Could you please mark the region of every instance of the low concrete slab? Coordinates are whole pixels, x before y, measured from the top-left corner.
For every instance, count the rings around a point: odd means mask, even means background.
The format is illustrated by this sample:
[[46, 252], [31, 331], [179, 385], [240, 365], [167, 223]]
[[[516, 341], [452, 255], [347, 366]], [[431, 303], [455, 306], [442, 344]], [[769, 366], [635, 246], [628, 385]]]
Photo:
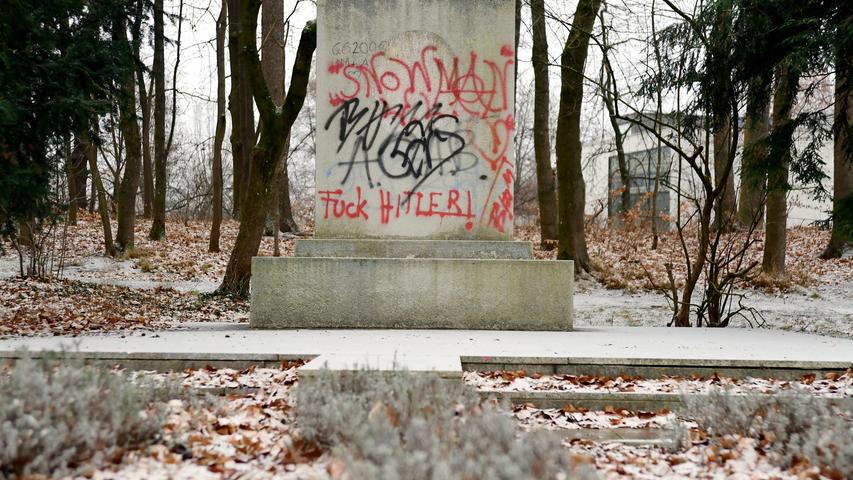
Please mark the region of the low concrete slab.
[[[260, 363], [272, 365], [297, 358], [308, 360], [325, 354], [337, 359], [360, 361], [365, 357], [375, 358], [377, 367], [396, 361], [399, 367], [419, 371], [431, 370], [447, 372], [459, 362], [459, 375], [464, 367], [493, 370], [526, 365], [529, 374], [540, 368], [554, 374], [557, 368], [566, 373], [602, 374], [592, 370], [596, 367], [613, 369], [612, 374], [642, 375], [648, 377], [680, 371], [695, 372], [703, 368], [713, 372], [728, 367], [744, 376], [779, 378], [778, 371], [786, 375], [840, 371], [853, 367], [853, 340], [800, 333], [758, 329], [688, 329], [625, 327], [581, 329], [571, 332], [496, 331], [474, 330], [290, 330], [268, 331], [248, 329], [246, 325], [203, 323], [194, 325], [192, 330], [159, 332], [155, 335], [102, 335], [11, 338], [0, 340], [0, 361], [20, 359], [24, 347], [36, 356], [43, 352], [76, 351], [83, 359], [121, 365], [142, 361], [149, 362], [145, 368], [159, 369], [158, 364], [176, 369], [222, 361], [237, 369]], [[643, 368], [657, 368], [656, 375], [636, 372]]]
[[[606, 391], [596, 392], [548, 391], [482, 391], [478, 393], [484, 398], [493, 398], [513, 404], [531, 404], [539, 408], [563, 408], [569, 405], [579, 408], [584, 408], [592, 410], [603, 410], [609, 407], [634, 411], [655, 411], [665, 408], [671, 411], [676, 411], [683, 406], [683, 395], [679, 393], [611, 392]], [[840, 396], [824, 396], [815, 396], [815, 401], [837, 406], [847, 411], [853, 412], [853, 398]], [[693, 394], [697, 396], [707, 396], [707, 394]]]
[[565, 331], [572, 328], [573, 266], [572, 261], [551, 261], [484, 259], [352, 258], [314, 258], [254, 257], [252, 264], [250, 323], [252, 328], [276, 329], [287, 328], [418, 328]]
[[795, 380], [809, 374], [820, 374], [843, 371], [851, 367], [850, 362], [840, 361], [785, 361], [731, 359], [721, 360], [708, 358], [702, 359], [654, 358], [564, 358], [476, 357], [462, 356], [464, 370], [477, 371], [512, 371], [523, 370], [529, 374], [565, 374], [616, 377], [622, 375], [640, 376], [647, 378], [655, 378], [663, 376], [686, 376], [697, 375], [707, 377], [717, 375], [734, 378], [743, 378], [750, 377]]
[[579, 408], [584, 408], [592, 410], [603, 410], [607, 407], [632, 411], [655, 411], [664, 408], [675, 411], [683, 403], [680, 393], [647, 393], [603, 392], [535, 391], [482, 391], [478, 393], [484, 398], [494, 398], [514, 405], [523, 404], [531, 404], [539, 408], [563, 408], [569, 405]]
[[583, 440], [603, 443], [616, 442], [626, 445], [641, 446], [656, 446], [664, 448], [678, 447], [677, 440], [679, 434], [676, 430], [668, 428], [644, 428], [640, 429], [622, 428], [593, 429], [585, 428], [578, 428], [576, 429], [563, 429], [559, 430], [560, 435], [568, 442]]
[[455, 258], [478, 259], [519, 259], [524, 260], [533, 259], [533, 250], [532, 243], [527, 241], [487, 241], [465, 240], [387, 240], [365, 239], [305, 239], [295, 241], [295, 257], [362, 258]]
[[317, 357], [299, 368], [300, 376], [311, 378], [323, 370], [340, 371], [357, 371], [362, 370], [381, 371], [394, 371], [405, 370], [412, 373], [434, 373], [444, 378], [460, 380], [462, 371], [461, 363], [459, 357], [437, 355], [411, 354], [404, 352], [399, 352], [392, 355], [377, 353], [349, 354], [325, 354]]

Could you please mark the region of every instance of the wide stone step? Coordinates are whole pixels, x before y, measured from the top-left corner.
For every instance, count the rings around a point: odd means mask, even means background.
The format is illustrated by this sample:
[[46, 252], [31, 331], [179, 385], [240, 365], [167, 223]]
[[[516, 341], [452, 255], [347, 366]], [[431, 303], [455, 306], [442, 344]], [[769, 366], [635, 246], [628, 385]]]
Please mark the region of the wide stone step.
[[250, 324], [252, 328], [381, 328], [404, 329], [463, 329], [565, 331], [572, 328], [573, 262], [494, 259], [470, 259], [254, 257], [252, 265]]

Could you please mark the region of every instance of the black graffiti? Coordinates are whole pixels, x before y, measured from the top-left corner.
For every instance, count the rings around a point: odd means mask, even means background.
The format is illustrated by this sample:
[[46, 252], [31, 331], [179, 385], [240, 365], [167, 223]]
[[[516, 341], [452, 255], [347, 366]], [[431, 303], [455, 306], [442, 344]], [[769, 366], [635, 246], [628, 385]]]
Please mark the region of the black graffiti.
[[[415, 181], [409, 197], [432, 175], [455, 174], [474, 168], [478, 161], [476, 155], [466, 152], [465, 132], [459, 128], [459, 120], [456, 116], [440, 112], [442, 104], [437, 104], [427, 111], [420, 102], [407, 109], [401, 104], [389, 105], [385, 102], [374, 101], [372, 106], [361, 106], [359, 99], [354, 98], [339, 105], [325, 123], [325, 130], [337, 129], [337, 154], [341, 153], [349, 145], [349, 157], [337, 165], [346, 168], [340, 184], [345, 184], [356, 166], [363, 165], [370, 188], [374, 188], [374, 174], [370, 165], [375, 165], [383, 177], [391, 179], [411, 178]], [[381, 178], [375, 182], [381, 185]]]

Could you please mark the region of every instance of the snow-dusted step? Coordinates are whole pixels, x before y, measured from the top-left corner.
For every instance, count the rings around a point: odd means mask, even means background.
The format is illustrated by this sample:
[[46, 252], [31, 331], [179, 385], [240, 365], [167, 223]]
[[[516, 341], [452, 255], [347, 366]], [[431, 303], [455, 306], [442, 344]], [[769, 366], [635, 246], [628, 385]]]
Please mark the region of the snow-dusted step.
[[381, 353], [365, 353], [343, 354], [337, 353], [321, 354], [298, 369], [301, 378], [311, 378], [323, 370], [338, 371], [353, 371], [366, 370], [383, 372], [388, 371], [406, 371], [412, 373], [434, 373], [444, 378], [460, 380], [462, 376], [462, 367], [459, 356], [447, 355], [410, 354], [405, 352]]
[[[609, 408], [622, 409], [632, 411], [654, 411], [662, 409], [675, 410], [682, 406], [684, 396], [680, 393], [612, 392], [531, 391], [490, 391], [482, 390], [478, 392], [485, 398], [495, 398], [516, 405], [528, 404], [541, 408], [562, 408], [568, 405], [591, 410], [604, 410]], [[853, 397], [817, 395], [814, 400], [824, 402], [839, 406], [849, 411], [853, 411]]]
[[32, 352], [71, 350], [87, 360], [136, 368], [164, 370], [210, 365], [243, 368], [255, 364], [272, 366], [282, 361], [296, 359], [310, 360], [325, 355], [331, 368], [363, 360], [385, 368], [404, 358], [412, 370], [456, 371], [460, 369], [495, 370], [514, 370], [520, 367], [529, 368], [529, 372], [618, 376], [622, 374], [651, 378], [663, 375], [691, 375], [761, 376], [797, 378], [810, 372], [843, 371], [853, 366], [853, 340], [763, 329], [698, 329], [610, 327], [559, 332], [459, 330], [251, 330], [245, 327], [210, 323], [198, 325], [195, 330], [165, 331], [145, 334], [23, 337], [0, 340], [0, 360], [19, 358], [23, 347]]

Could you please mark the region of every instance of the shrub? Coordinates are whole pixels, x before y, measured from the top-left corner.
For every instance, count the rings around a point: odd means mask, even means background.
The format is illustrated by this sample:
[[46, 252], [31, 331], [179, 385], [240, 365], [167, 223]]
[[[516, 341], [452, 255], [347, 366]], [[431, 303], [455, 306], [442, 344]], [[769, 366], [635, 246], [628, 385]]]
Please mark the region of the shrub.
[[690, 395], [685, 397], [685, 415], [696, 420], [700, 427], [714, 437], [733, 435], [756, 438], [779, 454], [786, 467], [792, 467], [806, 460], [812, 465], [819, 467], [833, 478], [853, 478], [853, 444], [850, 440], [853, 433], [853, 418], [851, 412], [828, 401], [798, 390], [772, 394], [758, 394], [734, 395], [715, 388], [708, 396]]
[[165, 418], [165, 404], [158, 403], [172, 397], [174, 386], [160, 382], [154, 385], [142, 380], [134, 381], [105, 369], [87, 367], [69, 359], [35, 360], [24, 358], [15, 363], [7, 374], [0, 373], [0, 478], [19, 478], [39, 474], [58, 476], [72, 474], [84, 464], [97, 464], [121, 454], [125, 449], [143, 446], [157, 439]]
[[503, 413], [490, 402], [483, 402], [460, 382], [450, 382], [433, 375], [413, 375], [401, 372], [389, 374], [362, 371], [349, 373], [321, 373], [317, 378], [302, 382], [296, 391], [296, 419], [303, 440], [331, 447], [333, 455], [343, 462], [344, 478], [357, 479], [411, 480], [488, 478], [493, 479], [522, 479], [595, 478], [591, 471], [575, 466], [557, 433], [544, 431], [522, 432], [507, 413]]

